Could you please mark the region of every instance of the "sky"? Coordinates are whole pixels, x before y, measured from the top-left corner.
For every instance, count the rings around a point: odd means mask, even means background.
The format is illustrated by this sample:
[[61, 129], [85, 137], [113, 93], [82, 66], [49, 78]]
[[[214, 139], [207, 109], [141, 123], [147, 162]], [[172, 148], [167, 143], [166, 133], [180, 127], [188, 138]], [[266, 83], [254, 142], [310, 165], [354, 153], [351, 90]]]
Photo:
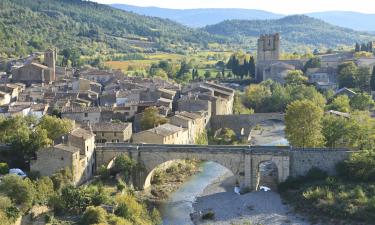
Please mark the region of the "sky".
[[91, 0], [101, 3], [106, 4], [119, 3], [140, 6], [153, 6], [165, 8], [185, 9], [194, 8], [236, 8], [259, 9], [284, 14], [299, 14], [311, 12], [332, 11], [352, 11], [375, 14], [375, 0]]

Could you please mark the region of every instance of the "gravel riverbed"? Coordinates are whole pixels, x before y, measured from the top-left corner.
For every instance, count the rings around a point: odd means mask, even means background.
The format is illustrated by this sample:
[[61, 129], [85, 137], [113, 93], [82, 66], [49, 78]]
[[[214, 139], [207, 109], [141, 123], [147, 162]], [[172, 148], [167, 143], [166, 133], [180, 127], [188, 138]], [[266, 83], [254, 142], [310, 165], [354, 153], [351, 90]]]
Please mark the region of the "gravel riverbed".
[[195, 222], [195, 224], [236, 225], [255, 225], [259, 224], [266, 225], [309, 225], [310, 223], [306, 220], [295, 215], [287, 205], [283, 204], [282, 200], [279, 194], [271, 191], [267, 192], [261, 191], [253, 192], [242, 195], [236, 195], [233, 191], [234, 178], [230, 172], [228, 172], [216, 180], [211, 184], [205, 188], [203, 192], [197, 198], [193, 206], [195, 213], [200, 211], [205, 212], [211, 209], [215, 214], [215, 219], [203, 221], [201, 220]]

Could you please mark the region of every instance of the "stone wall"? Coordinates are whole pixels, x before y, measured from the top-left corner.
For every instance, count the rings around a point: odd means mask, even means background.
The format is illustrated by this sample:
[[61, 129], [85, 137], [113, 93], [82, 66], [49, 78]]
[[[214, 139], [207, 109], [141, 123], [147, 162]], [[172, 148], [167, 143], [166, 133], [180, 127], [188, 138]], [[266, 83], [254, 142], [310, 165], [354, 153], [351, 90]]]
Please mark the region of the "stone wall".
[[352, 152], [344, 149], [297, 149], [290, 152], [290, 176], [294, 177], [306, 175], [306, 174], [311, 168], [315, 167], [325, 171], [332, 175], [336, 174], [335, 168], [338, 163], [345, 160], [349, 158], [349, 157]]

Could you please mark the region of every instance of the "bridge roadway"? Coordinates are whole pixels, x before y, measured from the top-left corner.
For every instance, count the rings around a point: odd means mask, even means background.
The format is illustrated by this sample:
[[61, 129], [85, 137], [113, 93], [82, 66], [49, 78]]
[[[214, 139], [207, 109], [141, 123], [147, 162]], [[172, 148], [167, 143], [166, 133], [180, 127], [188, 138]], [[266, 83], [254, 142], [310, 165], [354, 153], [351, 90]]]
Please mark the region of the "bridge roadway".
[[283, 182], [290, 176], [294, 177], [306, 174], [311, 168], [315, 167], [326, 171], [330, 174], [334, 174], [336, 164], [348, 158], [353, 151], [346, 149], [306, 148], [301, 148], [270, 146], [234, 146], [212, 145], [171, 145], [149, 144], [108, 143], [104, 144], [98, 144], [96, 147], [96, 166], [106, 165], [104, 166], [112, 165], [115, 158], [120, 155], [125, 154], [143, 164], [145, 171], [138, 171], [133, 178], [133, 182], [136, 187], [140, 189], [144, 189], [148, 188], [155, 168], [161, 165], [166, 165], [174, 160], [181, 159], [192, 159], [206, 161], [212, 161], [220, 164], [227, 168], [231, 171], [242, 188], [248, 188], [255, 191], [258, 187], [259, 177], [259, 166], [262, 162], [271, 161], [277, 167], [278, 173], [278, 182]]

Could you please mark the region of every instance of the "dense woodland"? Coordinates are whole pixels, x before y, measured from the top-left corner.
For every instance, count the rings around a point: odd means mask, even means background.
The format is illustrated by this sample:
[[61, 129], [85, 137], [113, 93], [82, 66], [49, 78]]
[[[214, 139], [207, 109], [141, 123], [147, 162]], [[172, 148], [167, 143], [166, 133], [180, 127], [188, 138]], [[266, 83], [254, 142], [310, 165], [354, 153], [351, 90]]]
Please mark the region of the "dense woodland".
[[39, 0], [35, 1], [21, 0], [2, 0], [0, 4], [0, 51], [4, 57], [23, 55], [32, 51], [43, 50], [52, 45], [61, 49], [66, 48], [79, 48], [85, 55], [92, 55], [96, 53], [121, 52], [136, 52], [145, 50], [150, 51], [156, 49], [168, 51], [180, 45], [186, 46], [195, 44], [199, 45], [209, 41], [218, 42], [222, 41], [203, 31], [191, 29], [169, 20], [143, 16], [115, 9], [108, 6], [86, 1], [76, 0]]
[[328, 48], [336, 48], [345, 45], [351, 45], [357, 41], [365, 42], [374, 39], [372, 35], [362, 32], [358, 32], [350, 29], [338, 27], [310, 17], [301, 15], [294, 15], [275, 20], [227, 20], [215, 25], [206, 26], [204, 29], [209, 33], [228, 37], [233, 37], [236, 41], [253, 42], [259, 35], [278, 32], [281, 34], [283, 47], [292, 52], [301, 46], [308, 46], [314, 48], [319, 48], [323, 47]]
[[320, 48], [334, 48], [344, 45], [348, 46], [356, 42], [365, 42], [375, 38], [369, 34], [355, 31], [334, 26], [306, 16], [291, 16], [276, 20], [262, 20], [247, 21], [235, 20], [227, 21], [200, 29], [192, 29], [167, 19], [143, 16], [137, 14], [116, 9], [103, 5], [87, 1], [75, 0], [39, 0], [35, 1], [21, 0], [2, 0], [0, 4], [0, 57], [4, 58], [21, 56], [35, 51], [44, 50], [49, 47], [54, 46], [60, 49], [75, 48], [83, 55], [89, 55], [140, 52], [151, 52], [158, 51], [184, 53], [191, 50], [203, 48], [207, 49], [214, 44], [220, 44], [226, 48], [236, 49], [240, 48], [255, 50], [257, 37], [263, 33], [280, 32], [283, 38], [283, 49], [293, 51], [304, 49], [306, 45], [311, 49]]

